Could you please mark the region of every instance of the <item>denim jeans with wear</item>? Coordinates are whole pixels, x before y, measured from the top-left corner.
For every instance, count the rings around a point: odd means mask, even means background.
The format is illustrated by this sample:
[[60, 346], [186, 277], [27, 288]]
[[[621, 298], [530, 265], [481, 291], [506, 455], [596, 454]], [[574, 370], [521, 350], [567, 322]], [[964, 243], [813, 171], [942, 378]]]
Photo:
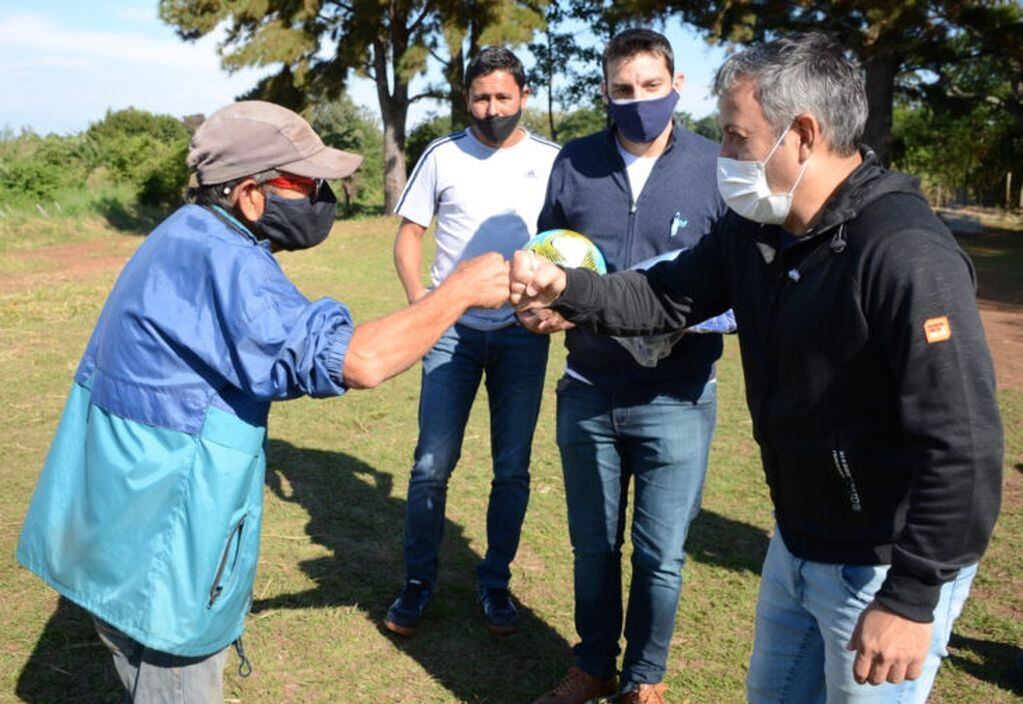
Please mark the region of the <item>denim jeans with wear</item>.
[[776, 527], [764, 564], [757, 608], [754, 650], [747, 679], [748, 700], [753, 703], [830, 704], [922, 704], [926, 701], [942, 658], [947, 656], [947, 645], [954, 622], [961, 612], [977, 569], [977, 564], [961, 569], [954, 580], [943, 585], [934, 614], [931, 645], [920, 678], [898, 684], [856, 684], [852, 672], [856, 653], [846, 648], [860, 616], [883, 583], [888, 570], [888, 565], [872, 566], [829, 564], [802, 560], [789, 553]]
[[580, 642], [573, 648], [577, 667], [604, 680], [614, 675], [623, 623], [621, 560], [629, 479], [634, 481], [632, 577], [624, 623], [626, 645], [621, 678], [623, 690], [640, 683], [657, 683], [663, 679], [681, 590], [685, 540], [689, 525], [699, 508], [716, 413], [716, 383], [708, 383], [696, 402], [662, 394], [638, 405], [620, 405], [593, 386], [567, 376], [558, 384], [557, 437], [564, 473], [570, 536], [574, 554], [575, 623]]
[[116, 673], [126, 693], [124, 701], [131, 704], [215, 704], [223, 701], [223, 672], [228, 658], [228, 648], [204, 657], [185, 657], [154, 650], [146, 647], [104, 621], [93, 618], [100, 639], [112, 654]]
[[507, 588], [510, 577], [510, 564], [516, 555], [529, 495], [529, 468], [532, 440], [541, 400], [549, 342], [548, 336], [532, 334], [517, 324], [496, 330], [483, 331], [457, 324], [447, 331], [424, 358], [419, 410], [419, 436], [408, 490], [404, 545], [406, 577], [433, 585], [437, 580], [438, 556], [443, 534], [448, 480], [460, 457], [465, 427], [484, 373], [490, 412], [490, 432], [493, 474], [487, 514], [487, 552], [477, 569], [480, 587]]

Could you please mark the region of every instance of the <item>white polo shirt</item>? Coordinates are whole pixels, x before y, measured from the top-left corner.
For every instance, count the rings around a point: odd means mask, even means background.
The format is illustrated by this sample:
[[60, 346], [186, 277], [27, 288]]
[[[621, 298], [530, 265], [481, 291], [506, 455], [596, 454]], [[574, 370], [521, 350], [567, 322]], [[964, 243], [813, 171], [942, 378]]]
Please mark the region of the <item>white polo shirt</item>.
[[[461, 261], [489, 252], [499, 252], [508, 259], [536, 233], [536, 223], [545, 198], [548, 177], [559, 148], [556, 144], [529, 134], [511, 147], [494, 149], [482, 144], [468, 128], [430, 143], [411, 175], [398, 203], [395, 213], [426, 228], [437, 216], [435, 257], [431, 269], [432, 286], [436, 286], [448, 276]], [[507, 306], [496, 310], [472, 308], [458, 322], [483, 330], [501, 328], [515, 321], [513, 310]]]

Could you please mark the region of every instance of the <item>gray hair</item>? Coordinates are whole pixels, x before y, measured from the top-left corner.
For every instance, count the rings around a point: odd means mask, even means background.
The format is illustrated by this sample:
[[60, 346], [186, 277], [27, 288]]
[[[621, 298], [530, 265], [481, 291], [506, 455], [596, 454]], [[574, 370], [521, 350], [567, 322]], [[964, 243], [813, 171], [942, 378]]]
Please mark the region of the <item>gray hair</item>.
[[187, 188], [185, 199], [187, 203], [209, 206], [220, 206], [226, 209], [231, 209], [231, 196], [235, 188], [243, 181], [250, 178], [261, 184], [280, 175], [279, 171], [272, 169], [222, 183], [216, 184], [201, 184]]
[[717, 72], [713, 92], [717, 98], [734, 89], [737, 82], [751, 79], [755, 81], [755, 95], [769, 123], [779, 136], [799, 114], [810, 113], [816, 118], [831, 149], [840, 156], [848, 156], [856, 152], [862, 138], [868, 112], [863, 75], [857, 63], [846, 56], [842, 48], [834, 39], [822, 33], [794, 34], [752, 47], [729, 57]]

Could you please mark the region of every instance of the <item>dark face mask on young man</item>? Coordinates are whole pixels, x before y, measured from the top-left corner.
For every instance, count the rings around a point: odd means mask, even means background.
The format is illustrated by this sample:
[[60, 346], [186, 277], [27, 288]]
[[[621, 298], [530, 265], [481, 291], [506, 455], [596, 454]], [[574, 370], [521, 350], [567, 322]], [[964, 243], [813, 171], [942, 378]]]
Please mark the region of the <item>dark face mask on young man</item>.
[[334, 222], [337, 199], [329, 185], [324, 181], [315, 194], [308, 197], [293, 199], [286, 198], [266, 191], [266, 202], [263, 214], [253, 225], [253, 230], [260, 239], [268, 239], [283, 250], [298, 250], [310, 248], [324, 241], [329, 234]]
[[679, 98], [678, 92], [674, 89], [664, 96], [651, 99], [618, 101], [608, 100], [607, 111], [610, 118], [625, 137], [633, 142], [645, 144], [652, 142], [660, 136], [671, 119]]
[[473, 125], [489, 143], [500, 145], [509, 137], [516, 128], [521, 117], [521, 109], [512, 115], [504, 116], [496, 115], [484, 118], [479, 118], [474, 115], [472, 117]]

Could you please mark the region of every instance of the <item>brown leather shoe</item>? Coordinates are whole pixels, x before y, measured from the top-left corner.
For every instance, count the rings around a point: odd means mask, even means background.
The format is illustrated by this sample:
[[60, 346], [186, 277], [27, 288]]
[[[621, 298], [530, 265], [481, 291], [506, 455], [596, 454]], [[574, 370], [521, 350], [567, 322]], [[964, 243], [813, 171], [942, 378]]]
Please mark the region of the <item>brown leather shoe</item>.
[[584, 704], [597, 698], [612, 696], [617, 692], [617, 680], [614, 676], [608, 680], [602, 680], [587, 673], [576, 667], [572, 667], [565, 676], [552, 690], [535, 700], [533, 704]]
[[621, 694], [618, 699], [619, 704], [667, 704], [663, 696], [667, 688], [666, 684], [662, 682], [654, 684], [640, 684], [638, 689]]

